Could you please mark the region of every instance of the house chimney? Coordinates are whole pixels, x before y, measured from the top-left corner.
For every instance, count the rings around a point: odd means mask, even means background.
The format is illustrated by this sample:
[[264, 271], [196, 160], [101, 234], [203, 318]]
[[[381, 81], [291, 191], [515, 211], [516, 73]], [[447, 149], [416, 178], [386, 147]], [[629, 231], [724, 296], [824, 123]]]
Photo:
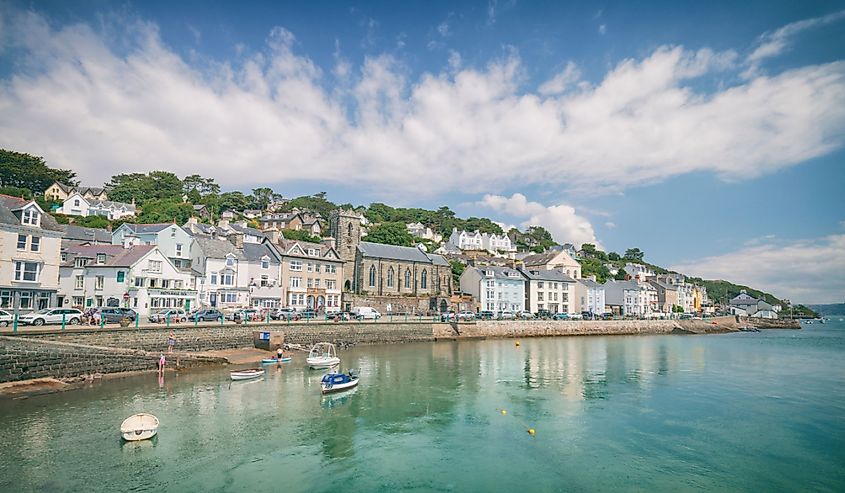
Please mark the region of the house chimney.
[[198, 220], [196, 216], [191, 216], [188, 220], [188, 224], [192, 226], [198, 224]]
[[233, 233], [228, 236], [229, 241], [238, 249], [243, 249], [244, 243], [244, 233]]
[[333, 248], [335, 245], [335, 239], [331, 237], [325, 237], [321, 239], [321, 244], [329, 248]]
[[226, 218], [221, 218], [218, 222], [218, 228], [224, 229], [229, 227], [229, 220]]

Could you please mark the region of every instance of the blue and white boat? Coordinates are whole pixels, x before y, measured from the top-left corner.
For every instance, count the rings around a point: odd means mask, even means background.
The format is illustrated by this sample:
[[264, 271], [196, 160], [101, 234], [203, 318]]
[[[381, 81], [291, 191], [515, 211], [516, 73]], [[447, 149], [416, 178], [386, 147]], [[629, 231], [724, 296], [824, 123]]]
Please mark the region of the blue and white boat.
[[329, 373], [323, 376], [321, 382], [321, 388], [322, 394], [325, 394], [347, 390], [356, 387], [359, 382], [359, 377], [352, 369], [347, 373]]

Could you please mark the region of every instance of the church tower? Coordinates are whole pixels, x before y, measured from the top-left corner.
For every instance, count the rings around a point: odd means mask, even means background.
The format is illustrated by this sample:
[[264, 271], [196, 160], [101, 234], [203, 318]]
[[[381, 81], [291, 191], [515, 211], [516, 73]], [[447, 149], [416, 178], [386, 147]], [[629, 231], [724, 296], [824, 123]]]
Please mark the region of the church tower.
[[339, 209], [331, 213], [329, 220], [331, 237], [335, 238], [335, 249], [345, 263], [344, 268], [344, 290], [354, 290], [356, 286], [355, 280], [357, 273], [356, 259], [357, 249], [362, 237], [362, 224], [363, 216], [355, 211]]

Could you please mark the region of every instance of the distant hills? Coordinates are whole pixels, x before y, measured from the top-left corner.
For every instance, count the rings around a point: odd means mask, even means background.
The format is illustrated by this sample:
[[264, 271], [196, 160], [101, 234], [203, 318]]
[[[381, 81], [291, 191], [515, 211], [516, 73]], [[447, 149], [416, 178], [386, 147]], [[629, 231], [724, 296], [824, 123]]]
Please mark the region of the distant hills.
[[839, 303], [837, 304], [818, 304], [808, 305], [810, 308], [821, 316], [825, 316], [840, 315], [845, 316], [845, 303]]

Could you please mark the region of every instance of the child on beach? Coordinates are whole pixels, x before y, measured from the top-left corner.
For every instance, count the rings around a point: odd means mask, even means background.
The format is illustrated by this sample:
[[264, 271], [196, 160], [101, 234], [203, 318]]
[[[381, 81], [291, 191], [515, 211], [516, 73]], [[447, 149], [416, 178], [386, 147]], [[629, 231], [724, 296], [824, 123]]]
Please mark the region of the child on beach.
[[160, 375], [164, 375], [163, 374], [166, 364], [166, 360], [164, 354], [165, 353], [160, 353], [160, 358], [158, 362], [158, 370]]
[[168, 352], [169, 354], [173, 352], [173, 348], [175, 344], [175, 338], [172, 330], [171, 330], [168, 337]]

